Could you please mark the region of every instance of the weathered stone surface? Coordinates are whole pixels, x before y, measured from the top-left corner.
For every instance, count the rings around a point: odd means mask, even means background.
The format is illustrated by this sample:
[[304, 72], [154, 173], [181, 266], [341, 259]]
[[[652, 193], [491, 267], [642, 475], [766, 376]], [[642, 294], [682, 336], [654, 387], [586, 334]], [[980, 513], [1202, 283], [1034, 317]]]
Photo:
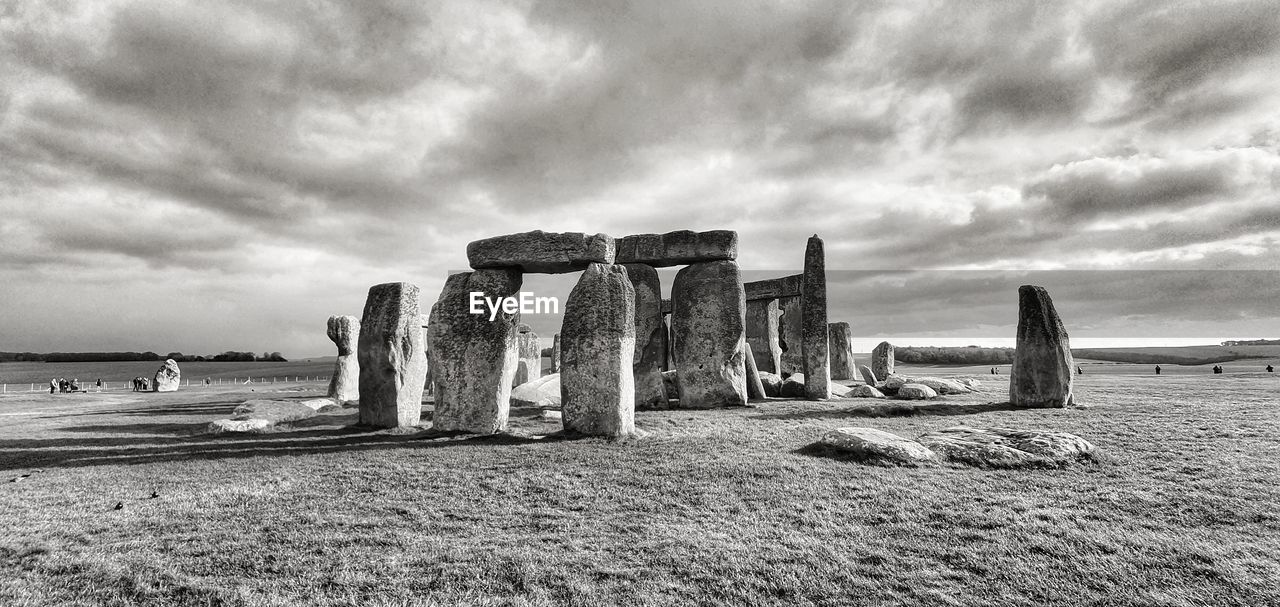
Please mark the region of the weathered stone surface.
[[550, 368], [552, 373], [559, 373], [560, 365], [560, 355], [561, 351], [560, 342], [560, 334], [556, 333], [553, 337], [553, 342], [549, 359], [550, 361]]
[[240, 420], [225, 419], [212, 422], [208, 428], [208, 432], [215, 434], [228, 433], [258, 433], [266, 431], [273, 427], [272, 421], [264, 419], [246, 419]]
[[784, 277], [744, 283], [744, 291], [747, 301], [753, 301], [773, 299], [780, 299], [800, 296], [803, 279], [803, 273]]
[[973, 465], [995, 467], [1056, 466], [1092, 457], [1097, 449], [1086, 440], [1073, 434], [1054, 432], [1020, 431], [1002, 428], [979, 428], [958, 426], [924, 434], [917, 438], [918, 442], [950, 460]]
[[670, 315], [672, 311], [672, 303], [670, 299], [661, 299], [661, 306], [662, 314], [666, 315]]
[[330, 316], [327, 322], [327, 334], [337, 347], [338, 353], [327, 394], [341, 402], [359, 399], [359, 365], [357, 353], [360, 328], [359, 319], [353, 316], [336, 316]]
[[783, 384], [782, 378], [777, 374], [766, 372], [758, 372], [763, 386], [764, 392], [767, 397], [777, 397], [781, 396], [781, 388]]
[[763, 400], [766, 396], [764, 387], [752, 353], [752, 348], [749, 342], [746, 345], [746, 354], [744, 358], [746, 366], [747, 395], [749, 400]]
[[244, 402], [234, 410], [231, 419], [236, 420], [263, 419], [268, 421], [272, 424], [286, 423], [315, 417], [317, 409], [301, 402], [296, 401], [265, 399], [255, 399]]
[[517, 386], [541, 377], [541, 350], [539, 336], [526, 325], [518, 325], [517, 334], [514, 344], [517, 352], [517, 367], [512, 386]]
[[806, 387], [805, 397], [811, 400], [830, 399], [830, 365], [824, 243], [818, 236], [809, 237], [806, 249], [801, 293], [802, 325], [801, 341]]
[[845, 398], [885, 398], [885, 395], [874, 387], [866, 384], [859, 384], [851, 386], [851, 390], [846, 394], [842, 396]]
[[866, 385], [873, 387], [877, 385], [878, 379], [870, 367], [866, 365], [858, 365], [859, 370], [863, 380]]
[[829, 392], [833, 398], [842, 398], [852, 391], [852, 388], [832, 381], [829, 386]]
[[964, 378], [956, 381], [963, 385], [971, 390], [977, 390], [981, 388], [981, 383], [979, 380], [971, 378]]
[[[675, 371], [674, 354], [674, 338], [671, 327], [671, 317], [669, 313], [664, 315], [665, 339], [664, 343], [665, 355], [665, 362], [664, 371]], [[676, 393], [668, 391], [667, 395], [669, 399], [676, 397]]]
[[1014, 359], [1010, 374], [1009, 402], [1015, 406], [1060, 408], [1073, 404], [1073, 385], [1075, 374], [1075, 364], [1070, 349], [1068, 336], [1049, 295], [1042, 286], [1024, 285], [1019, 287], [1019, 319]]
[[166, 359], [161, 367], [155, 373], [152, 386], [155, 392], [170, 392], [177, 391], [179, 387], [181, 379], [180, 370], [177, 363], [172, 359]]
[[781, 365], [780, 360], [782, 353], [779, 338], [779, 324], [780, 312], [777, 300], [770, 299], [766, 300], [748, 300], [746, 304], [746, 336], [758, 369], [764, 372], [777, 373]]
[[778, 299], [779, 315], [778, 319], [779, 327], [779, 346], [780, 350], [778, 374], [789, 373], [803, 373], [804, 365], [802, 342], [802, 322], [801, 299], [796, 297]]
[[681, 269], [673, 283], [673, 302], [672, 325], [680, 404], [683, 408], [707, 408], [727, 406], [744, 406], [747, 401], [746, 388], [745, 305], [739, 268], [734, 261], [716, 261], [693, 264]]
[[783, 380], [779, 390], [779, 396], [786, 398], [805, 398], [805, 376], [801, 373], [796, 373], [789, 376]]
[[331, 397], [327, 397], [323, 398], [318, 398], [295, 401], [299, 404], [317, 411], [331, 407], [342, 407], [344, 401], [339, 401]]
[[885, 379], [894, 373], [894, 346], [887, 342], [882, 342], [873, 349], [871, 356], [871, 369], [875, 377]]
[[918, 384], [927, 386], [939, 394], [962, 394], [971, 391], [958, 381], [948, 379], [932, 377], [918, 377], [893, 374], [886, 378], [884, 384], [885, 390], [896, 391], [906, 384]]
[[830, 371], [832, 380], [840, 380], [855, 379], [855, 362], [852, 344], [851, 328], [847, 322], [828, 323]]
[[668, 402], [661, 375], [665, 361], [665, 348], [666, 328], [661, 307], [661, 285], [657, 271], [651, 266], [644, 264], [623, 264], [633, 288], [635, 299], [635, 351], [633, 357], [633, 377], [635, 392], [634, 402], [636, 410], [665, 409]]
[[912, 400], [919, 400], [936, 398], [939, 395], [931, 388], [922, 384], [904, 384], [897, 391], [897, 397], [901, 399]]
[[471, 242], [467, 247], [468, 260], [472, 269], [516, 268], [529, 273], [564, 273], [582, 270], [592, 263], [612, 264], [615, 257], [615, 243], [613, 238], [604, 234], [589, 235], [581, 233], [554, 233], [534, 231], [489, 238]]
[[523, 276], [515, 269], [465, 272], [449, 276], [438, 300], [432, 308], [428, 334], [435, 391], [435, 409], [432, 427], [437, 430], [491, 433], [505, 430], [507, 423], [512, 382], [518, 368], [518, 316], [500, 311], [491, 322], [487, 314], [470, 314], [470, 292], [478, 292], [487, 298], [509, 297], [519, 292]]
[[566, 300], [562, 332], [562, 366], [560, 374], [564, 430], [585, 435], [615, 437], [634, 434], [635, 389], [633, 375], [633, 363], [635, 347], [635, 292], [624, 268], [618, 265], [591, 264], [584, 272]]
[[822, 437], [821, 443], [840, 450], [845, 451], [875, 463], [915, 464], [936, 461], [937, 457], [930, 449], [918, 442], [887, 432], [876, 429], [860, 427], [846, 427], [833, 430]]
[[704, 262], [736, 259], [738, 238], [736, 231], [722, 230], [699, 232], [684, 230], [661, 234], [640, 234], [623, 237], [617, 241], [616, 263], [640, 263], [655, 267], [665, 267]]
[[561, 397], [560, 374], [551, 374], [528, 382], [512, 389], [510, 399], [511, 405], [519, 407], [560, 408], [562, 402]]
[[672, 399], [678, 398], [678, 391], [677, 370], [669, 370], [662, 373], [665, 393], [668, 395], [668, 402]]
[[357, 353], [359, 368], [359, 423], [379, 428], [410, 427], [419, 423], [426, 372], [426, 352], [423, 340], [420, 317], [419, 288], [410, 282], [382, 283], [370, 288], [360, 324]]

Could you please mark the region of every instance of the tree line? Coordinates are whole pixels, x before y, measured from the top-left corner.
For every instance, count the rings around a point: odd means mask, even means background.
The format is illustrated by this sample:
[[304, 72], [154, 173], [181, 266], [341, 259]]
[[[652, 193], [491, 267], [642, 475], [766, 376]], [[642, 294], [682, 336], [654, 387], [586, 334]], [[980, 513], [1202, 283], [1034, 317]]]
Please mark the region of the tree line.
[[22, 352], [0, 352], [0, 362], [51, 362], [55, 363], [74, 362], [114, 362], [157, 361], [172, 359], [178, 362], [288, 362], [280, 352], [264, 352], [259, 355], [253, 352], [227, 351], [219, 354], [201, 355], [185, 355], [179, 352], [171, 352], [164, 356], [149, 351], [147, 352], [65, 352], [44, 353]]
[[915, 364], [978, 365], [1007, 364], [1012, 363], [1014, 355], [1014, 348], [991, 348], [975, 346], [959, 347], [928, 347], [906, 346], [894, 348], [894, 359], [899, 362]]

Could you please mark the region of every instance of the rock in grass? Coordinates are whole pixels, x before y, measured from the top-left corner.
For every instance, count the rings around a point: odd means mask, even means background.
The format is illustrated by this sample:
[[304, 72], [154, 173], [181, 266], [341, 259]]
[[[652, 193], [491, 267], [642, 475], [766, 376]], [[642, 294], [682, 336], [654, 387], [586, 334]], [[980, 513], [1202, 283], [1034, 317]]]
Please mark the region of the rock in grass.
[[885, 395], [875, 388], [871, 386], [863, 384], [851, 386], [849, 392], [842, 397], [845, 398], [885, 398]]
[[561, 407], [561, 397], [560, 374], [554, 373], [531, 381], [512, 389], [510, 398], [512, 406], [521, 407], [556, 408]]
[[240, 420], [224, 419], [212, 422], [208, 427], [208, 431], [213, 434], [228, 433], [256, 433], [263, 432], [271, 428], [273, 425], [271, 421], [266, 419], [244, 419]]
[[834, 382], [830, 382], [829, 389], [829, 393], [834, 398], [842, 398], [848, 395], [852, 391], [851, 387], [840, 384]]
[[918, 442], [928, 447], [936, 453], [950, 460], [971, 465], [998, 467], [1056, 466], [1092, 457], [1097, 449], [1086, 440], [1073, 434], [1057, 432], [1021, 431], [1003, 428], [980, 428], [964, 426], [957, 426], [924, 434], [917, 438]]
[[759, 375], [762, 384], [764, 392], [767, 397], [777, 397], [781, 396], [781, 389], [783, 382], [782, 378], [778, 375], [774, 373], [761, 371]]
[[918, 377], [899, 375], [894, 374], [887, 377], [884, 383], [886, 391], [895, 392], [907, 384], [917, 384], [927, 386], [939, 394], [960, 394], [970, 392], [970, 389], [959, 382], [954, 380], [932, 377]]
[[830, 431], [821, 438], [820, 443], [852, 454], [868, 461], [880, 463], [915, 464], [937, 460], [934, 453], [927, 447], [917, 442], [877, 429], [861, 427], [845, 427]]
[[161, 367], [154, 375], [153, 390], [157, 392], [170, 392], [177, 391], [181, 380], [180, 370], [176, 362], [172, 359], [166, 359]]
[[872, 387], [877, 386], [878, 380], [870, 367], [866, 365], [858, 365], [859, 371], [865, 384]]
[[302, 402], [294, 401], [262, 399], [257, 399], [244, 402], [233, 411], [232, 420], [263, 419], [267, 420], [273, 424], [284, 423], [310, 418], [316, 416], [316, 409]]
[[932, 389], [924, 384], [904, 384], [897, 390], [897, 397], [901, 399], [912, 400], [920, 400], [936, 398], [939, 395]]
[[784, 398], [805, 398], [805, 377], [803, 373], [794, 373], [783, 380], [779, 391], [779, 395]]

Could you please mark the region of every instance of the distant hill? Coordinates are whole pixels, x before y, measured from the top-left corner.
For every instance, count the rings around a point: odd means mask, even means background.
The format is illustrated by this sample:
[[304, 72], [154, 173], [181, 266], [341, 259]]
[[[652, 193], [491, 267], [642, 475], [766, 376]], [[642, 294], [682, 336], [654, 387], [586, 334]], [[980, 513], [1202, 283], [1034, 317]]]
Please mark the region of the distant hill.
[[[1272, 358], [1280, 360], [1280, 342], [1273, 344], [1223, 346], [1217, 345], [1166, 347], [1116, 348], [1072, 348], [1073, 357], [1081, 359], [1139, 364], [1162, 364], [1195, 365], [1219, 363], [1245, 359], [1261, 359]], [[895, 361], [912, 364], [959, 365], [998, 365], [1012, 363], [1014, 348], [950, 347], [918, 347], [906, 346], [895, 348]]]

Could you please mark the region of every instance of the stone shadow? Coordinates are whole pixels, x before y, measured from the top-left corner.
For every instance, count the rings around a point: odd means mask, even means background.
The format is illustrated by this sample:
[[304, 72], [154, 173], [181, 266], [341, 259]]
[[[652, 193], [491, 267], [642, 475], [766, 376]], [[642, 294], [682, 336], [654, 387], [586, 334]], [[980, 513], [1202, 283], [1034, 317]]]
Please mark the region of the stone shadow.
[[905, 401], [890, 401], [888, 402], [837, 409], [811, 410], [786, 413], [761, 414], [748, 418], [755, 420], [788, 420], [862, 418], [907, 417], [919, 415], [944, 416], [967, 415], [999, 411], [1028, 410], [1026, 407], [1015, 406], [1008, 402], [968, 403], [960, 403]]

